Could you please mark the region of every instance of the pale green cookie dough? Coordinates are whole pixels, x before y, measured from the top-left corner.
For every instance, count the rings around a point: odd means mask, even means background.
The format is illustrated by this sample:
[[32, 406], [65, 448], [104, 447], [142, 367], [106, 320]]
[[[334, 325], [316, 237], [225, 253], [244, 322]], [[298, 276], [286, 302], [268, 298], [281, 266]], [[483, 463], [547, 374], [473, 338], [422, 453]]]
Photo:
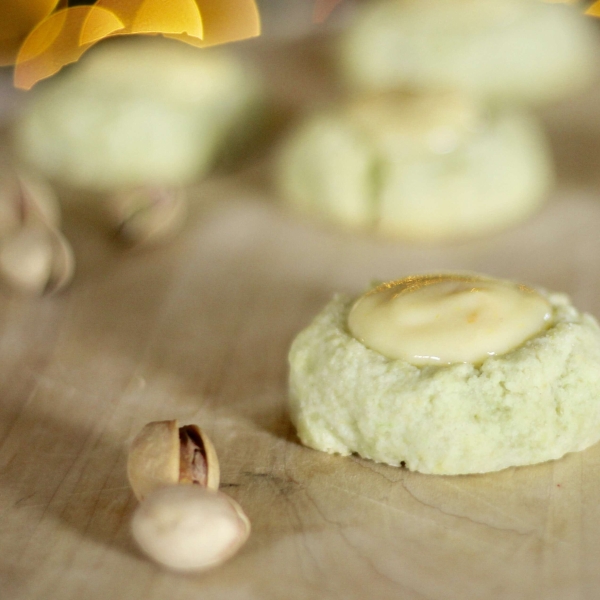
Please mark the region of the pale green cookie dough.
[[105, 42], [93, 49], [67, 71], [38, 85], [29, 93], [23, 113], [15, 128], [15, 144], [19, 158], [48, 177], [76, 187], [100, 191], [143, 185], [186, 185], [205, 174], [212, 166], [227, 142], [240, 139], [253, 127], [262, 108], [263, 91], [256, 73], [234, 55], [222, 49], [197, 49], [173, 40], [137, 37], [132, 39]]
[[534, 117], [515, 109], [488, 111], [462, 94], [445, 93], [432, 95], [388, 95], [354, 99], [336, 107], [308, 116], [281, 147], [276, 169], [276, 181], [282, 201], [291, 208], [310, 217], [344, 227], [405, 239], [431, 241], [477, 236], [513, 225], [527, 218], [541, 206], [554, 180], [552, 163], [544, 134]]
[[489, 101], [513, 101], [541, 104], [567, 96], [584, 88], [595, 77], [598, 52], [598, 35], [593, 20], [583, 15], [584, 7], [580, 4], [573, 6], [535, 0], [380, 0], [365, 4], [341, 41], [339, 59], [341, 73], [353, 87], [365, 90], [408, 89], [419, 90], [459, 89]]
[[372, 460], [431, 474], [463, 474], [496, 471], [512, 466], [527, 465], [560, 458], [566, 453], [584, 449], [600, 440], [600, 330], [593, 316], [578, 312], [564, 295], [540, 291], [552, 305], [552, 318], [550, 327], [504, 355], [488, 357], [479, 367], [467, 363], [417, 367], [401, 359], [392, 360], [368, 348], [350, 334], [347, 325], [347, 315], [354, 300], [338, 295], [294, 341], [290, 353], [290, 413], [302, 443], [322, 451], [344, 455], [355, 453]]

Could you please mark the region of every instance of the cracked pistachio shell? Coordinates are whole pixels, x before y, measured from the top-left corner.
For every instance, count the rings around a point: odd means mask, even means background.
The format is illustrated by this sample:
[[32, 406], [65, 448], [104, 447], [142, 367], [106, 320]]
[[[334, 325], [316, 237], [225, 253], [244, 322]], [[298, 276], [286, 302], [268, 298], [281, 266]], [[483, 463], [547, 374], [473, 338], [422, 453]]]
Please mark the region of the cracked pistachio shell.
[[[137, 498], [141, 501], [154, 490], [171, 485], [196, 483], [213, 490], [218, 489], [220, 478], [218, 459], [213, 445], [209, 438], [196, 425], [190, 425], [180, 428], [177, 420], [149, 422], [139, 433], [133, 441], [129, 450], [127, 470], [130, 484]], [[182, 444], [180, 436], [180, 429], [190, 432], [192, 438], [199, 441], [197, 447], [203, 459], [204, 481], [197, 481], [187, 475], [189, 465], [182, 465]]]
[[132, 519], [132, 535], [142, 550], [151, 558], [161, 565], [173, 570], [187, 572], [200, 571], [215, 567], [232, 557], [248, 539], [251, 529], [249, 520], [239, 505], [231, 498], [223, 493], [196, 486], [186, 486], [176, 485], [162, 488], [154, 491], [139, 505]]

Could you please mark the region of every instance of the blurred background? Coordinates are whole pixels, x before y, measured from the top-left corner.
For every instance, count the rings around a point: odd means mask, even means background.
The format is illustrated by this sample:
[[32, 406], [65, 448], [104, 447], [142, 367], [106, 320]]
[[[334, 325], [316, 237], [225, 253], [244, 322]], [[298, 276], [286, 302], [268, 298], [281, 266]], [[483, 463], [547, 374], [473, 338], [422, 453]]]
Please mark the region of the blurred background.
[[[577, 307], [600, 317], [600, 34], [596, 18], [584, 13], [591, 3], [532, 0], [342, 0], [322, 23], [316, 22], [314, 0], [257, 0], [263, 26], [259, 37], [204, 49], [160, 36], [114, 36], [93, 46], [80, 59], [25, 91], [14, 88], [12, 66], [0, 67], [0, 510], [0, 589], [13, 598], [280, 598], [336, 597], [525, 598], [593, 598], [598, 588], [598, 451], [593, 449], [554, 463], [473, 478], [433, 478], [357, 459], [325, 456], [300, 446], [287, 412], [287, 354], [291, 341], [335, 293], [360, 294], [372, 280], [389, 280], [420, 272], [474, 271], [567, 293]], [[205, 577], [181, 578], [152, 569], [130, 541], [128, 522], [135, 505], [125, 477], [126, 444], [145, 422], [172, 418], [203, 424], [218, 450], [224, 486], [249, 515], [254, 533], [237, 559]]]

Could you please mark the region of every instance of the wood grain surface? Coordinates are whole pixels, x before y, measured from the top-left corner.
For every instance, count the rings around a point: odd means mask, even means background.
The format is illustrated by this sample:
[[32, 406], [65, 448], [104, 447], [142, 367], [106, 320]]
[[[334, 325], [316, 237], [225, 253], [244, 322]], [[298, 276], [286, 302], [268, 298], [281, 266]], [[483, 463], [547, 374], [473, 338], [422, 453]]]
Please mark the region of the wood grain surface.
[[[70, 289], [58, 296], [32, 300], [4, 291], [0, 298], [0, 598], [20, 600], [211, 600], [336, 598], [343, 599], [592, 599], [600, 596], [600, 445], [551, 463], [487, 475], [451, 477], [427, 476], [358, 459], [330, 456], [299, 445], [286, 409], [287, 350], [294, 335], [305, 326], [336, 290], [357, 293], [373, 278], [389, 279], [424, 270], [469, 269], [568, 292], [578, 306], [600, 317], [600, 93], [599, 89], [545, 113], [559, 168], [559, 187], [545, 208], [529, 222], [504, 233], [450, 246], [420, 246], [382, 242], [315, 227], [280, 211], [268, 186], [269, 155], [245, 165], [240, 172], [218, 174], [191, 191], [195, 206], [183, 233], [172, 244], [146, 252], [127, 251], [115, 244], [87, 214], [86, 198], [66, 206], [65, 230], [77, 257], [77, 274]], [[129, 536], [129, 522], [136, 503], [125, 478], [127, 443], [147, 421], [173, 418], [201, 424], [212, 438], [220, 458], [223, 489], [243, 506], [254, 526], [249, 542], [232, 561], [203, 575], [181, 576], [163, 571], [140, 555]], [[308, 55], [259, 52], [274, 90], [289, 107], [305, 99], [320, 101], [325, 72], [307, 69]]]

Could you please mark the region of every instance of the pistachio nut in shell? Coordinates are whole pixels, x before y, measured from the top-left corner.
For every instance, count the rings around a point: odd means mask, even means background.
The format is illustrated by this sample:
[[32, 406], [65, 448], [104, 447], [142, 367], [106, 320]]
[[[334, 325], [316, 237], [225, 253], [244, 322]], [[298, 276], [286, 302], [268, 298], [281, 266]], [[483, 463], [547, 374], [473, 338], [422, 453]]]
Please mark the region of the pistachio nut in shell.
[[23, 205], [23, 219], [25, 224], [41, 222], [51, 228], [59, 229], [61, 223], [60, 208], [58, 200], [51, 186], [43, 180], [28, 173], [20, 172], [17, 175], [18, 185]]
[[223, 493], [196, 486], [175, 485], [161, 488], [154, 491], [139, 505], [134, 514], [131, 527], [133, 537], [144, 552], [158, 563], [168, 568], [179, 571], [200, 571], [217, 566], [233, 556], [246, 541], [250, 533], [250, 522], [239, 505], [231, 498]]
[[48, 293], [53, 293], [58, 291], [65, 287], [72, 280], [75, 269], [75, 260], [72, 248], [67, 240], [58, 229], [50, 228], [49, 232], [51, 239], [53, 251], [52, 254], [52, 263], [50, 275], [45, 291]]
[[155, 244], [165, 240], [171, 237], [180, 230], [184, 223], [187, 213], [187, 202], [183, 190], [179, 189], [160, 186], [144, 186], [120, 192], [109, 198], [107, 207], [112, 226], [116, 228], [118, 237], [128, 244], [141, 246]]
[[179, 484], [194, 484], [214, 490], [218, 489], [220, 477], [218, 459], [213, 444], [203, 431], [195, 425], [179, 426], [177, 420], [149, 422], [139, 433], [133, 441], [129, 450], [127, 471], [130, 483], [135, 495], [140, 501], [151, 492], [161, 487]]
[[52, 241], [48, 231], [38, 227], [25, 227], [5, 236], [0, 243], [0, 274], [4, 282], [12, 288], [22, 292], [40, 295], [44, 292], [50, 278], [52, 269]]
[[21, 227], [43, 224], [49, 227], [58, 228], [60, 224], [60, 210], [58, 201], [51, 187], [44, 181], [30, 174], [12, 169], [8, 169], [0, 172], [0, 238]]
[[7, 235], [0, 240], [0, 276], [4, 282], [14, 289], [21, 292], [38, 295], [57, 292], [69, 283], [73, 276], [75, 263], [72, 248], [59, 230], [48, 227], [41, 223], [35, 225], [27, 225]]

